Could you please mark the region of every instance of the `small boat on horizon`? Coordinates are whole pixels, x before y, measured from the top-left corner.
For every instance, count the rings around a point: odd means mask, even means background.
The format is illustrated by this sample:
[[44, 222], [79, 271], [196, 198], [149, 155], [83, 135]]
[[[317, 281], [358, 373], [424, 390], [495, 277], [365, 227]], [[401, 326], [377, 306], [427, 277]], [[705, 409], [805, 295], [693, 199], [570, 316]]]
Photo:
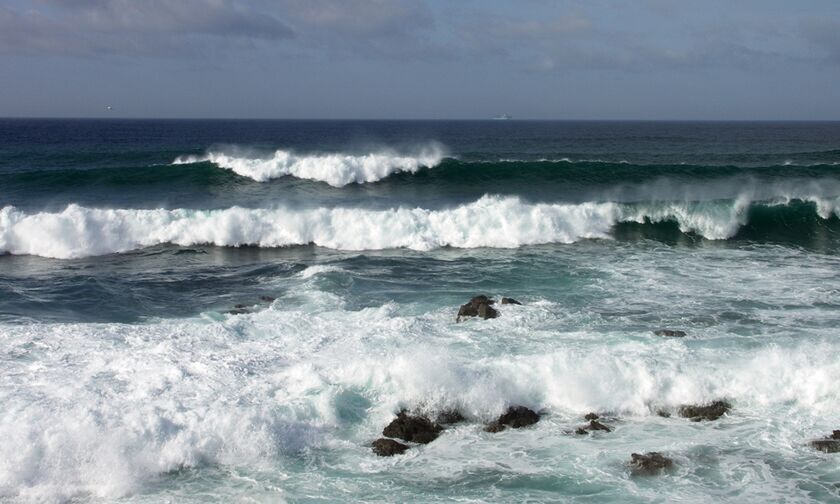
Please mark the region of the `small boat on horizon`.
[[502, 114], [500, 115], [499, 115], [492, 117], [492, 120], [509, 120], [513, 118], [510, 115], [506, 114]]

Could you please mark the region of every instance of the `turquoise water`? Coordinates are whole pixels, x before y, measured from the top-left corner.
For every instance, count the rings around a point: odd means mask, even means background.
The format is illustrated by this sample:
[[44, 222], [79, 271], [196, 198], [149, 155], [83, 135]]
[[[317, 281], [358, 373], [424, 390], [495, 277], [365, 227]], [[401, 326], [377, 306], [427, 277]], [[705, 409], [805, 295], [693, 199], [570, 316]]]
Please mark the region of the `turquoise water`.
[[[837, 200], [840, 126], [832, 123], [679, 123], [97, 122], [4, 121], [0, 130], [0, 324], [0, 497], [13, 502], [451, 502], [827, 502], [840, 500], [838, 455], [816, 452], [807, 443], [840, 427], [838, 408], [840, 293]], [[368, 446], [402, 407], [429, 413], [458, 408], [468, 420], [449, 428], [436, 440], [391, 458], [376, 457]], [[500, 318], [455, 323], [458, 306], [479, 293], [517, 298], [523, 306], [499, 305]], [[524, 405], [543, 414], [533, 427], [488, 434], [482, 427], [512, 405]], [[657, 412], [718, 399], [729, 400], [733, 410], [714, 422], [695, 422]], [[675, 460], [675, 468], [656, 477], [633, 476], [627, 464], [632, 452], [660, 451]], [[613, 431], [574, 435], [589, 411], [598, 412]], [[684, 330], [685, 338], [662, 338], [652, 332], [664, 328]], [[248, 313], [229, 313], [241, 303]]]

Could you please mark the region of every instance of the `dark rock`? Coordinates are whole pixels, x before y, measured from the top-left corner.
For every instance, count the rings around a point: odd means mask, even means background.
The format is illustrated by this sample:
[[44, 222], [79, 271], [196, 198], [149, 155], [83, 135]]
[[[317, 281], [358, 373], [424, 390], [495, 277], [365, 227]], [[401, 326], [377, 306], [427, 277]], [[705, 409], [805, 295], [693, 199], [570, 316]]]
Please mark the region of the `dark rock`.
[[485, 320], [495, 318], [498, 316], [498, 311], [493, 308], [488, 304], [480, 304], [477, 311], [479, 317]]
[[835, 453], [840, 452], [840, 430], [834, 430], [831, 435], [827, 436], [825, 439], [815, 440], [811, 442], [811, 446], [820, 451], [827, 453]]
[[630, 468], [632, 473], [638, 475], [649, 475], [658, 473], [673, 466], [673, 460], [657, 452], [650, 452], [643, 454], [633, 453], [631, 456]]
[[721, 417], [731, 409], [731, 405], [726, 401], [718, 400], [706, 405], [684, 405], [679, 408], [679, 415], [686, 418], [689, 418], [693, 421], [710, 420], [715, 420]]
[[269, 296], [260, 296], [260, 301], [266, 303], [270, 303], [274, 302], [276, 298]]
[[493, 421], [484, 427], [484, 431], [490, 433], [497, 433], [503, 431], [506, 427], [497, 421]]
[[664, 418], [669, 418], [671, 417], [671, 413], [668, 411], [664, 409], [660, 409], [656, 411], [656, 413], [657, 415]]
[[663, 329], [654, 331], [654, 334], [658, 336], [669, 337], [684, 337], [687, 335], [686, 332], [679, 330]]
[[519, 428], [535, 424], [539, 421], [540, 417], [537, 413], [523, 406], [512, 406], [495, 421], [488, 425], [484, 430], [488, 432], [498, 432], [502, 430], [506, 427]]
[[584, 416], [585, 421], [586, 420], [597, 420], [599, 417], [596, 413], [592, 412], [589, 413]]
[[435, 420], [437, 424], [454, 424], [462, 422], [467, 419], [457, 410], [445, 410], [440, 412], [437, 416]]
[[505, 304], [522, 305], [522, 303], [512, 298], [502, 297], [501, 302], [501, 304]]
[[409, 446], [391, 439], [383, 438], [379, 438], [371, 444], [374, 454], [381, 456], [391, 456], [404, 453], [405, 451], [409, 449]]
[[840, 440], [836, 439], [823, 439], [811, 441], [811, 446], [816, 449], [823, 452], [828, 453], [835, 453], [840, 452]]
[[383, 429], [383, 435], [388, 437], [397, 438], [407, 441], [425, 444], [430, 442], [437, 438], [439, 434], [443, 429], [438, 425], [432, 422], [427, 418], [423, 416], [414, 416], [408, 415], [406, 411], [401, 411], [393, 421]]
[[598, 430], [607, 432], [611, 432], [613, 430], [612, 429], [596, 420], [591, 420], [588, 429], [592, 431]]
[[[495, 318], [498, 312], [488, 306], [494, 304], [494, 300], [493, 300], [484, 295], [474, 296], [468, 303], [461, 306], [455, 321], [460, 322], [461, 317], [474, 317], [479, 316], [485, 319], [490, 318]], [[480, 311], [484, 305], [483, 311], [483, 315]]]
[[250, 308], [246, 305], [242, 304], [236, 304], [233, 308], [226, 313], [233, 314], [246, 314], [251, 312]]
[[575, 430], [575, 434], [580, 435], [584, 435], [588, 434], [588, 431], [584, 428], [579, 428]]
[[612, 430], [611, 428], [601, 423], [594, 419], [591, 419], [588, 425], [578, 428], [574, 433], [582, 435], [594, 431], [600, 431], [611, 432]]

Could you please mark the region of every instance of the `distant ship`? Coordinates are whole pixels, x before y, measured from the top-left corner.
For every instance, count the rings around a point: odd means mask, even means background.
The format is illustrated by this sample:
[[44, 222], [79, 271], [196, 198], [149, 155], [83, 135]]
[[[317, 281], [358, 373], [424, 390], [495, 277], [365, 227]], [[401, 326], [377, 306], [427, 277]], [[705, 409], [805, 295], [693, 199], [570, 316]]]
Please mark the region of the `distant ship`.
[[510, 115], [506, 114], [502, 114], [497, 116], [492, 117], [492, 120], [509, 120], [513, 118]]

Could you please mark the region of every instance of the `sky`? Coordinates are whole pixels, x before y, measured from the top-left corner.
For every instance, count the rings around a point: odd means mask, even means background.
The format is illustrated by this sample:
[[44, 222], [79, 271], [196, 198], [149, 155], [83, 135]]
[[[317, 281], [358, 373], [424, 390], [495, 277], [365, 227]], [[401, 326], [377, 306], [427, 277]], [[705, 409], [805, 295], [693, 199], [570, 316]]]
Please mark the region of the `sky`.
[[509, 0], [0, 0], [0, 117], [273, 118], [482, 119], [505, 113], [519, 119], [643, 119], [840, 120], [840, 0], [591, 0], [587, 1]]

